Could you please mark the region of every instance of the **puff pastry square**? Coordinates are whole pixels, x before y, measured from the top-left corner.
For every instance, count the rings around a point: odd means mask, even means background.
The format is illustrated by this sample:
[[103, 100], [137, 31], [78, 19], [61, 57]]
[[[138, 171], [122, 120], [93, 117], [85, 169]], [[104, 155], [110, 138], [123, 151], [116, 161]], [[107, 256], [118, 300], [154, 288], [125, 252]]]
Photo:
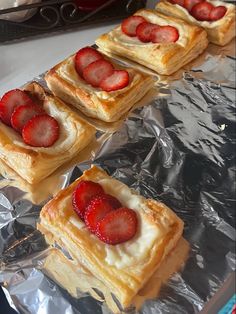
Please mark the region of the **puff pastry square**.
[[61, 165], [75, 156], [81, 150], [89, 144], [95, 136], [96, 130], [86, 122], [83, 120], [59, 99], [46, 93], [42, 87], [34, 82], [27, 85], [24, 89], [31, 98], [37, 102], [42, 104], [45, 111], [53, 117], [59, 122], [60, 130], [60, 134], [59, 138], [52, 146], [47, 148], [33, 147], [26, 145], [23, 141], [21, 136], [14, 130], [1, 122], [0, 123], [0, 158], [12, 169], [24, 179], [31, 184], [37, 183], [50, 174]]
[[179, 32], [179, 39], [174, 43], [163, 44], [143, 43], [135, 37], [130, 37], [122, 33], [120, 25], [110, 32], [99, 37], [96, 42], [100, 49], [126, 57], [151, 69], [161, 74], [170, 75], [194, 59], [204, 51], [208, 44], [207, 35], [205, 31], [200, 27], [191, 25], [180, 19], [164, 15], [154, 10], [148, 10], [142, 9], [134, 14], [137, 15], [142, 16], [149, 22], [163, 26], [165, 25], [169, 25], [177, 28]]
[[128, 86], [122, 89], [116, 91], [106, 92], [92, 86], [84, 81], [76, 72], [74, 64], [74, 59], [75, 55], [73, 55], [54, 67], [46, 74], [45, 79], [50, 90], [57, 96], [69, 104], [74, 106], [88, 116], [107, 122], [116, 122], [125, 113], [129, 111], [133, 106], [136, 103], [152, 88], [154, 84], [153, 77], [130, 68], [126, 68], [114, 63], [114, 61], [105, 56], [103, 57], [109, 60], [114, 65], [116, 69], [124, 69], [129, 72], [130, 82]]
[[218, 45], [223, 46], [230, 42], [235, 36], [236, 18], [235, 5], [221, 1], [216, 1], [206, 0], [210, 3], [216, 6], [220, 6], [222, 5], [226, 7], [227, 11], [224, 17], [218, 20], [213, 22], [203, 21], [199, 21], [192, 16], [185, 8], [179, 5], [170, 3], [170, 2], [165, 0], [161, 0], [156, 6], [156, 10], [164, 14], [181, 18], [186, 21], [194, 25], [198, 25], [206, 30], [208, 36], [208, 40], [213, 43]]
[[[94, 276], [97, 281], [102, 283], [124, 309], [128, 307], [139, 290], [148, 280], [168, 254], [176, 245], [182, 234], [183, 228], [183, 221], [177, 217], [175, 213], [163, 204], [151, 199], [146, 199], [139, 195], [124, 184], [112, 178], [105, 172], [94, 165], [92, 168], [84, 172], [82, 176], [68, 187], [60, 192], [57, 196], [44, 206], [40, 214], [40, 222], [37, 227], [45, 236], [48, 243], [53, 244], [58, 243], [64, 250], [68, 251], [74, 264], [82, 265], [90, 273]], [[114, 246], [106, 244], [90, 233], [84, 223], [73, 210], [72, 203], [72, 193], [80, 180], [90, 180], [101, 184], [106, 193], [110, 194], [118, 198], [123, 206], [131, 208], [136, 211], [138, 218], [138, 230], [134, 238], [126, 242]]]

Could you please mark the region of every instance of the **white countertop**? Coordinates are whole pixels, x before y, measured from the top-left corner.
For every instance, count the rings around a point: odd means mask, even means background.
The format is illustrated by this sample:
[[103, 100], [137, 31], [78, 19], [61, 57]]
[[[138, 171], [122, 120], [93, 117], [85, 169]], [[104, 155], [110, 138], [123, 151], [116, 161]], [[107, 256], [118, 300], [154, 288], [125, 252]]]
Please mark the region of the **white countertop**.
[[[13, 43], [5, 44], [0, 44], [0, 96], [7, 91], [21, 86], [35, 77], [44, 72], [84, 46], [94, 44], [96, 38], [103, 33], [107, 32], [116, 25], [119, 21], [118, 22], [104, 26], [97, 26], [80, 30], [69, 31], [55, 35], [51, 34], [43, 38], [37, 38], [35, 39], [31, 38]], [[147, 2], [147, 7], [152, 8], [157, 1], [149, 0]]]

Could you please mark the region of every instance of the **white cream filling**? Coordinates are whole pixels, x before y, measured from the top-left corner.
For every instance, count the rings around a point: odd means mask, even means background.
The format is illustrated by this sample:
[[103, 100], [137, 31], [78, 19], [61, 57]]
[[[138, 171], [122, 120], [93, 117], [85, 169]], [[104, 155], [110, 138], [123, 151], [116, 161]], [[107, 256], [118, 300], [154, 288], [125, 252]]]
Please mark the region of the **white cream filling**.
[[[161, 243], [165, 235], [170, 229], [169, 221], [165, 217], [160, 218], [159, 225], [150, 224], [141, 212], [141, 207], [145, 212], [145, 198], [137, 194], [122, 183], [117, 180], [110, 178], [101, 179], [93, 180], [93, 181], [99, 183], [104, 189], [106, 193], [110, 194], [119, 199], [123, 206], [133, 209], [137, 213], [138, 219], [138, 230], [135, 236], [130, 240], [121, 244], [115, 245], [108, 245], [102, 242], [92, 234], [89, 232], [90, 236], [94, 238], [95, 243], [100, 246], [104, 246], [106, 256], [105, 260], [107, 264], [115, 266], [119, 269], [133, 265], [135, 265], [136, 260], [143, 260], [148, 257], [147, 255], [154, 243]], [[71, 217], [70, 222], [75, 226], [80, 229], [84, 228], [83, 232], [88, 232], [88, 231], [83, 222], [78, 218]], [[71, 206], [71, 198], [69, 198], [62, 206]]]
[[[141, 12], [137, 15], [143, 16], [148, 22], [162, 26], [166, 26], [169, 25], [174, 27], [178, 30], [179, 34], [179, 39], [174, 43], [172, 44], [178, 44], [184, 47], [186, 46], [188, 42], [188, 38], [186, 34], [185, 28], [180, 24], [173, 21], [169, 21], [165, 19], [162, 18], [154, 13], [148, 12], [148, 15], [142, 12]], [[162, 45], [159, 43], [144, 43], [139, 40], [138, 37], [132, 37], [128, 36], [122, 32], [121, 27], [119, 26], [110, 32], [109, 35], [114, 41], [118, 42], [122, 42], [122, 44], [127, 45], [133, 46], [137, 45], [141, 46], [145, 46]]]
[[193, 23], [196, 23], [201, 26], [205, 28], [214, 28], [218, 26], [225, 21], [223, 21], [223, 19], [228, 16], [227, 15], [229, 11], [228, 10], [231, 9], [235, 9], [235, 6], [232, 4], [220, 1], [214, 1], [208, 0], [206, 1], [212, 4], [216, 7], [217, 6], [221, 6], [221, 5], [227, 8], [227, 10], [226, 14], [220, 19], [216, 21], [211, 22], [207, 21], [200, 21], [194, 18], [188, 11], [188, 10], [181, 6], [176, 4], [173, 4], [176, 6], [186, 14], [187, 12], [189, 20], [190, 21]]
[[14, 145], [25, 148], [30, 149], [34, 151], [39, 152], [50, 154], [53, 154], [68, 151], [74, 143], [77, 136], [80, 125], [77, 124], [77, 129], [75, 129], [73, 124], [69, 118], [68, 120], [68, 114], [58, 109], [55, 104], [51, 101], [47, 101], [44, 107], [44, 111], [51, 116], [56, 119], [59, 124], [60, 129], [59, 130], [59, 137], [57, 141], [51, 146], [47, 148], [39, 147], [33, 147], [25, 144], [21, 136], [17, 132], [10, 128], [5, 125], [1, 124], [1, 128], [5, 129], [5, 133], [8, 133], [10, 138]]
[[[121, 89], [114, 91], [108, 92], [104, 91], [99, 88], [95, 88], [93, 87], [81, 78], [78, 74], [75, 69], [74, 62], [74, 56], [73, 56], [69, 58], [58, 68], [57, 73], [58, 75], [71, 84], [75, 87], [79, 87], [84, 89], [84, 90], [90, 94], [96, 95], [99, 99], [108, 100], [112, 99], [116, 97], [121, 94], [125, 93], [140, 81], [141, 77], [141, 75], [132, 69], [126, 69], [126, 70], [129, 74], [129, 85], [122, 89]], [[116, 68], [118, 69], [118, 65]]]

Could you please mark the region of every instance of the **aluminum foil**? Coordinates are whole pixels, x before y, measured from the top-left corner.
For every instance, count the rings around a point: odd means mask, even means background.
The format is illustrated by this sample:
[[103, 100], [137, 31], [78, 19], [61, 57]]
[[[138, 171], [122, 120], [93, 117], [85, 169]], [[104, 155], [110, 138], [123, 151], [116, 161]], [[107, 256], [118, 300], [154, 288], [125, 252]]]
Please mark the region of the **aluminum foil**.
[[[158, 83], [159, 90], [150, 104], [133, 111], [119, 129], [110, 136], [105, 136], [89, 159], [79, 163], [64, 174], [61, 187], [68, 185], [93, 163], [105, 169], [111, 175], [140, 192], [143, 196], [161, 200], [176, 212], [185, 222], [184, 236], [191, 245], [190, 255], [183, 270], [173, 275], [167, 284], [163, 286], [158, 297], [145, 302], [139, 312], [143, 314], [174, 313], [198, 313], [235, 269], [235, 181], [235, 73], [234, 42], [223, 48], [211, 45], [201, 57], [169, 79], [160, 76]], [[86, 294], [81, 294], [81, 298], [75, 299], [46, 276], [40, 270], [48, 249], [43, 237], [35, 227], [43, 203], [35, 205], [25, 197], [26, 193], [18, 187], [11, 186], [11, 181], [5, 186], [3, 177], [0, 192], [0, 281], [10, 304], [20, 313], [69, 314], [110, 313], [106, 305], [96, 301]]]

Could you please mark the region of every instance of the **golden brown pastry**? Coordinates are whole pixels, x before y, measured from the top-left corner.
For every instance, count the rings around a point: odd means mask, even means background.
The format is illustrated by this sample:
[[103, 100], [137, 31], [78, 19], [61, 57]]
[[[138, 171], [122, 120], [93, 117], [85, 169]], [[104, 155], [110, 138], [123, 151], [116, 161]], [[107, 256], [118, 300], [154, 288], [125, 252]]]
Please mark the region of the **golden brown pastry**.
[[230, 42], [235, 36], [236, 20], [235, 8], [235, 4], [228, 3], [221, 1], [214, 1], [208, 0], [206, 1], [215, 6], [224, 6], [227, 10], [225, 15], [221, 19], [214, 21], [202, 21], [198, 20], [188, 12], [188, 10], [182, 6], [177, 4], [173, 4], [166, 0], [162, 0], [156, 4], [156, 9], [157, 11], [170, 16], [174, 16], [182, 19], [194, 25], [198, 25], [206, 30], [208, 36], [208, 40], [213, 43], [218, 45], [223, 46]]
[[73, 55], [54, 67], [46, 74], [45, 79], [50, 90], [57, 96], [66, 102], [72, 105], [81, 111], [87, 116], [108, 122], [113, 122], [119, 120], [123, 114], [129, 111], [153, 86], [154, 82], [152, 77], [148, 75], [130, 68], [125, 68], [116, 64], [106, 57], [105, 58], [115, 65], [115, 69], [125, 69], [129, 74], [129, 84], [124, 88], [109, 92], [101, 90], [101, 88], [91, 86], [78, 74], [75, 68], [75, 55]]
[[35, 184], [47, 176], [64, 163], [72, 158], [89, 143], [95, 136], [95, 129], [83, 120], [59, 99], [46, 93], [40, 85], [34, 82], [26, 85], [24, 89], [35, 102], [41, 103], [45, 111], [57, 120], [60, 126], [60, 134], [58, 140], [50, 147], [34, 147], [27, 145], [24, 143], [20, 134], [10, 127], [4, 124], [0, 120], [0, 157], [6, 164], [20, 175], [24, 179], [30, 183]]
[[[81, 292], [90, 294], [91, 296], [99, 301], [105, 301], [108, 307], [114, 313], [120, 313], [121, 309], [111, 294], [108, 287], [105, 286], [102, 281], [98, 280], [87, 268], [76, 262], [66, 253], [66, 256], [60, 249], [51, 248], [49, 251], [42, 268], [43, 271], [58, 284], [69, 292], [74, 298], [81, 298]], [[143, 302], [149, 299], [153, 299], [157, 297], [162, 285], [170, 278], [172, 274], [178, 271], [187, 259], [189, 250], [189, 243], [181, 237], [176, 246], [166, 258], [162, 262], [158, 268], [147, 282], [135, 296], [131, 303], [137, 310], [142, 306]]]
[[100, 49], [126, 57], [151, 69], [159, 73], [168, 75], [175, 72], [186, 64], [194, 59], [204, 51], [208, 44], [207, 35], [203, 29], [189, 24], [180, 19], [164, 15], [154, 10], [148, 10], [142, 9], [135, 13], [135, 16], [140, 16], [145, 18], [148, 22], [162, 26], [168, 25], [176, 28], [179, 33], [179, 37], [176, 42], [166, 43], [154, 43], [150, 42], [146, 43], [141, 42], [137, 37], [130, 37], [123, 33], [120, 25], [110, 32], [99, 37], [96, 42]]
[[[85, 172], [82, 176], [68, 187], [60, 192], [57, 196], [44, 206], [40, 214], [40, 222], [37, 227], [45, 236], [47, 242], [51, 244], [58, 244], [69, 253], [74, 264], [80, 264], [100, 282], [100, 280], [110, 293], [114, 295], [122, 308], [128, 307], [139, 290], [148, 280], [164, 259], [176, 245], [182, 234], [183, 228], [183, 221], [176, 216], [168, 207], [161, 203], [150, 199], [146, 199], [139, 195], [124, 184], [112, 178], [106, 172], [94, 166]], [[109, 245], [103, 242], [97, 237], [91, 233], [73, 209], [72, 204], [72, 194], [75, 188], [81, 180], [92, 181], [101, 185], [105, 192], [115, 197], [121, 202], [122, 206], [130, 208], [134, 210], [138, 218], [138, 228], [134, 237], [126, 242], [115, 245]]]

